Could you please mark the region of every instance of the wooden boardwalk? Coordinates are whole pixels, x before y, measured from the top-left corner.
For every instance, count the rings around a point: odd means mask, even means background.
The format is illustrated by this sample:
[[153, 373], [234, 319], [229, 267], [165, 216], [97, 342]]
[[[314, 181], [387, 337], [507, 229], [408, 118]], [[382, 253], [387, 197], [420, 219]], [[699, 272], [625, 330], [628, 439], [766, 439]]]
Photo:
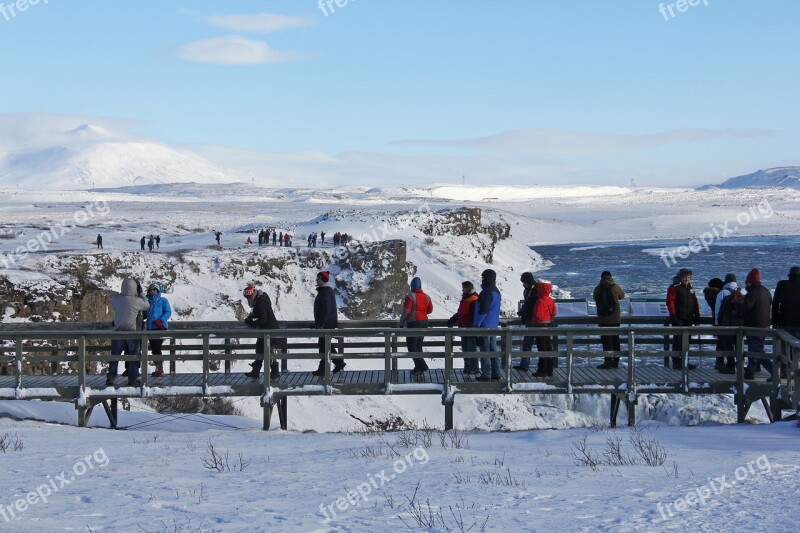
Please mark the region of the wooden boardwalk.
[[[26, 330], [0, 331], [0, 362], [13, 370], [12, 375], [0, 375], [0, 399], [73, 400], [79, 413], [79, 425], [85, 426], [94, 406], [102, 405], [115, 426], [117, 398], [168, 396], [250, 396], [260, 398], [264, 411], [264, 428], [269, 428], [273, 407], [278, 407], [281, 427], [287, 428], [287, 396], [432, 394], [441, 396], [445, 411], [445, 427], [453, 427], [453, 402], [456, 394], [608, 394], [611, 401], [611, 422], [614, 426], [620, 404], [627, 404], [628, 424], [634, 424], [635, 405], [639, 394], [656, 393], [683, 394], [734, 394], [739, 422], [744, 421], [749, 406], [760, 399], [773, 419], [781, 419], [782, 410], [792, 406], [798, 412], [800, 342], [778, 330], [754, 330], [746, 328], [675, 328], [632, 326], [617, 329], [623, 337], [620, 368], [603, 370], [594, 367], [605, 353], [590, 348], [597, 339], [597, 328], [505, 329], [489, 330], [500, 338], [501, 351], [491, 354], [501, 359], [501, 380], [481, 382], [459, 370], [463, 356], [480, 357], [479, 353], [463, 354], [453, 349], [462, 334], [486, 334], [487, 330], [444, 328], [409, 330], [381, 327], [358, 327], [330, 330], [292, 329], [265, 331], [217, 327], [212, 328], [170, 331], [170, 349], [158, 357], [175, 365], [176, 361], [194, 361], [203, 371], [172, 373], [156, 378], [143, 374], [143, 387], [127, 387], [127, 378], [117, 377], [114, 386], [106, 386], [106, 375], [86, 370], [114, 359], [140, 361], [144, 370], [153, 356], [145, 350], [130, 356], [110, 356], [106, 341], [131, 333], [75, 329], [38, 331]], [[264, 353], [265, 368], [273, 358], [282, 358], [284, 371], [276, 380], [262, 374], [256, 380], [239, 373], [215, 370], [224, 365], [228, 370], [234, 360], [253, 359], [254, 338], [263, 337], [267, 347], [274, 336], [288, 338], [288, 351]], [[744, 335], [756, 332], [765, 337], [770, 350], [759, 357], [773, 361], [775, 369], [771, 375], [763, 371], [747, 381], [744, 376]], [[523, 355], [534, 357], [558, 357], [560, 364], [552, 377], [542, 378], [512, 368], [512, 359]], [[521, 334], [553, 336], [559, 349], [553, 352], [520, 352]], [[414, 356], [443, 359], [445, 368], [433, 368], [418, 378], [397, 366]], [[402, 338], [412, 332], [425, 336], [425, 353], [411, 354], [401, 350]], [[731, 352], [713, 352], [714, 333], [736, 334], [736, 349]], [[23, 363], [53, 364], [57, 372], [52, 375], [30, 375], [21, 372]], [[716, 356], [736, 357], [736, 374], [720, 374], [713, 367]], [[675, 370], [662, 366], [665, 355], [700, 364], [697, 369]], [[318, 377], [307, 371], [292, 371], [324, 356], [327, 375]], [[344, 372], [332, 373], [332, 348], [334, 344], [350, 363]], [[675, 333], [682, 339], [682, 351], [666, 351], [664, 344]], [[317, 352], [317, 336], [325, 340], [325, 354]], [[138, 331], [143, 347], [151, 333]], [[785, 377], [780, 374], [780, 361], [788, 371]], [[66, 373], [62, 365], [69, 363], [74, 369]], [[613, 328], [605, 328], [602, 334], [614, 334]], [[354, 365], [371, 369], [353, 370]], [[695, 337], [698, 330], [706, 336]]]

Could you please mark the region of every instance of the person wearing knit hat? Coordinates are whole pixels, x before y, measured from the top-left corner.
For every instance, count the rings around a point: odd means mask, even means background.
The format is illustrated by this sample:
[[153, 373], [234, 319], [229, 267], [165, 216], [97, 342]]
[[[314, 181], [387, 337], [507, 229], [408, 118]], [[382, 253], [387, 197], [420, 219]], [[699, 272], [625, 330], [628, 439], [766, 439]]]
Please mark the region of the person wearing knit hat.
[[[314, 302], [314, 325], [315, 329], [334, 329], [338, 328], [338, 319], [335, 293], [329, 283], [330, 279], [330, 271], [319, 271], [316, 277], [317, 293]], [[346, 364], [343, 358], [332, 359], [334, 366], [332, 373], [339, 373], [345, 368]], [[318, 369], [311, 374], [320, 377], [325, 375], [325, 355], [319, 362]], [[325, 354], [326, 350], [326, 346], [325, 337], [318, 337], [318, 347], [319, 353]], [[330, 345], [330, 354], [336, 354], [335, 347]]]
[[[475, 307], [478, 296], [474, 288], [473, 282], [467, 281], [462, 282], [462, 295], [457, 312], [448, 320], [448, 327], [455, 325], [459, 327], [472, 327], [475, 311]], [[461, 336], [461, 346], [462, 352], [473, 353], [477, 351], [476, 342], [476, 337], [472, 336]], [[474, 358], [464, 358], [464, 375], [479, 374], [478, 365], [478, 359]]]
[[[691, 283], [692, 271], [686, 268], [681, 268], [676, 277], [677, 282], [670, 285], [667, 291], [666, 303], [670, 316], [670, 323], [674, 326], [690, 326], [699, 324], [700, 316], [699, 303]], [[673, 336], [672, 351], [677, 352], [682, 352], [682, 334], [677, 333]], [[681, 356], [673, 356], [672, 361], [673, 369], [682, 370], [683, 364]], [[691, 370], [697, 367], [687, 363], [687, 368]], [[665, 357], [665, 366], [669, 363]]]
[[772, 305], [772, 319], [773, 327], [782, 329], [800, 340], [800, 266], [793, 266], [789, 272], [788, 279], [779, 281], [774, 292], [774, 297]]
[[[428, 328], [428, 315], [433, 311], [433, 306], [430, 297], [423, 292], [421, 279], [418, 277], [414, 277], [409, 284], [410, 290], [406, 296], [403, 303], [402, 312], [399, 322], [399, 327], [416, 328]], [[419, 353], [423, 351], [424, 336], [406, 336], [407, 351], [411, 353]], [[410, 374], [419, 378], [424, 372], [428, 370], [428, 366], [424, 359], [420, 357], [413, 357], [414, 367]]]
[[[536, 280], [531, 272], [525, 272], [519, 277], [523, 287], [523, 299], [518, 301], [518, 313], [521, 323], [524, 327], [532, 327], [533, 311], [537, 297], [536, 284]], [[522, 352], [532, 352], [536, 336], [528, 335], [523, 337]], [[512, 366], [514, 369], [525, 372], [530, 370], [530, 357], [520, 357], [520, 364]]]
[[[245, 324], [249, 327], [264, 330], [273, 330], [278, 328], [278, 323], [273, 310], [270, 298], [264, 291], [255, 288], [252, 284], [248, 284], [242, 292], [252, 310], [249, 316], [245, 318]], [[256, 341], [256, 350], [257, 359], [250, 363], [252, 370], [244, 375], [254, 379], [259, 377], [264, 358], [266, 358], [265, 347], [263, 336], [259, 336]], [[270, 379], [276, 379], [280, 377], [278, 361], [272, 360], [270, 370]], [[286, 339], [281, 340], [272, 338], [271, 343], [271, 348], [285, 347]]]
[[[744, 327], [771, 328], [771, 318], [772, 296], [769, 290], [761, 285], [761, 274], [758, 268], [753, 268], [747, 275], [745, 284], [747, 291], [744, 300]], [[748, 357], [748, 365], [745, 369], [745, 379], [754, 379], [755, 373], [760, 371], [762, 365], [768, 372], [772, 373], [772, 365], [771, 361]], [[747, 334], [747, 353], [760, 354], [764, 353], [764, 337], [759, 335]]]
[[731, 273], [729, 273], [725, 276], [723, 284], [727, 284], [733, 282], [737, 282], [737, 278], [735, 274]]
[[[481, 275], [481, 291], [479, 295], [473, 323], [473, 327], [492, 329], [496, 329], [500, 327], [501, 294], [496, 285], [497, 273], [492, 269], [485, 269]], [[500, 358], [496, 355], [499, 350], [497, 343], [497, 337], [495, 333], [490, 331], [488, 334], [479, 338], [478, 347], [481, 352], [486, 352], [486, 356], [480, 359], [480, 367], [481, 373], [475, 381], [500, 381]]]
[[[599, 327], [619, 327], [621, 323], [621, 311], [619, 301], [627, 296], [622, 287], [616, 284], [610, 272], [606, 270], [602, 272], [600, 281], [593, 291], [593, 298], [597, 307], [597, 322]], [[621, 352], [620, 335], [601, 335], [601, 341], [604, 352]], [[605, 356], [602, 364], [598, 365], [597, 369], [613, 369], [619, 367], [619, 356]]]

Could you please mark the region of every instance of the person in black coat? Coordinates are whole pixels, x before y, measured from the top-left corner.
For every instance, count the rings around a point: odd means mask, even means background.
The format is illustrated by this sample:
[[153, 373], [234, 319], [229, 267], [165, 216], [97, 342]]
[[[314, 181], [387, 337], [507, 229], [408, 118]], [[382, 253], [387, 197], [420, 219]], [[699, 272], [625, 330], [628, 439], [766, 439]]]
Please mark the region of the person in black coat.
[[800, 338], [800, 266], [793, 266], [789, 272], [788, 279], [779, 281], [775, 290], [774, 297], [772, 304], [772, 323], [773, 327], [783, 329], [794, 336]]
[[[251, 284], [244, 289], [243, 294], [252, 310], [249, 316], [244, 320], [249, 327], [265, 330], [273, 330], [279, 328], [269, 296], [261, 290], [256, 288]], [[258, 337], [256, 344], [256, 354], [263, 356], [250, 364], [252, 371], [244, 375], [255, 379], [259, 377], [265, 354], [264, 337]], [[280, 375], [278, 361], [273, 359], [270, 370], [270, 379], [277, 379]], [[286, 347], [286, 339], [277, 339], [271, 338], [271, 348]]]
[[[759, 269], [753, 268], [748, 274], [746, 280], [747, 293], [744, 299], [745, 310], [744, 315], [744, 327], [771, 328], [771, 315], [772, 297], [770, 291], [761, 285], [761, 277]], [[745, 379], [754, 379], [754, 372], [759, 371], [762, 364], [766, 370], [771, 373], [772, 365], [770, 361], [752, 358], [748, 358], [748, 365], [745, 371]], [[747, 347], [748, 353], [764, 353], [764, 337], [757, 335], [747, 335]]]
[[[520, 280], [523, 286], [523, 298], [518, 305], [518, 315], [524, 327], [532, 327], [533, 310], [537, 297], [536, 284], [536, 280], [531, 272], [525, 272], [521, 275]], [[533, 349], [535, 338], [534, 336], [524, 336], [523, 339], [522, 351], [527, 352]], [[529, 371], [530, 357], [521, 357], [519, 365], [516, 365], [512, 368], [522, 371]]]
[[[316, 275], [317, 295], [314, 301], [314, 324], [315, 329], [334, 329], [338, 328], [338, 319], [335, 293], [330, 285], [330, 272], [326, 271], [321, 271]], [[345, 368], [346, 364], [343, 358], [332, 359], [334, 364], [333, 373], [337, 373], [341, 371]], [[325, 361], [323, 356], [320, 362], [317, 370], [311, 373], [316, 376], [323, 376], [325, 372]], [[320, 337], [318, 341], [319, 353], [325, 353], [325, 337]], [[336, 353], [334, 346], [331, 345], [331, 353]]]

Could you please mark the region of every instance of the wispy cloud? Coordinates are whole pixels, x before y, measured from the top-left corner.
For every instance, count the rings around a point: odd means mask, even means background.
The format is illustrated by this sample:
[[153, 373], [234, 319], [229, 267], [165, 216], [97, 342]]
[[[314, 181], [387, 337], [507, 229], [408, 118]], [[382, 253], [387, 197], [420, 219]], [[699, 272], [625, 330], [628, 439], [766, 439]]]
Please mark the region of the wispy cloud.
[[394, 145], [440, 146], [464, 148], [497, 153], [509, 153], [536, 156], [587, 156], [615, 152], [653, 148], [669, 145], [712, 140], [772, 136], [774, 131], [759, 129], [679, 129], [654, 134], [624, 135], [550, 129], [525, 129], [504, 132], [490, 136], [449, 140], [412, 139], [396, 141]]
[[269, 33], [286, 29], [292, 29], [301, 28], [317, 23], [314, 19], [303, 17], [296, 17], [267, 13], [259, 13], [257, 14], [231, 14], [227, 15], [219, 14], [213, 15], [208, 17], [208, 22], [214, 26], [231, 30], [252, 33]]
[[305, 59], [306, 55], [294, 52], [280, 51], [273, 50], [267, 42], [249, 39], [242, 36], [233, 35], [191, 42], [183, 45], [178, 50], [178, 55], [185, 60], [222, 65], [245, 65], [294, 61]]

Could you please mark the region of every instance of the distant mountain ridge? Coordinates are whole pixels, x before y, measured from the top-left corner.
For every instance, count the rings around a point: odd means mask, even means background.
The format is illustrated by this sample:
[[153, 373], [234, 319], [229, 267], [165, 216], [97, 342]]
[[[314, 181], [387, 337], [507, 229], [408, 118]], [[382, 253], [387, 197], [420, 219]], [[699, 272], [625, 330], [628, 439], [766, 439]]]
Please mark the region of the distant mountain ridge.
[[698, 188], [700, 190], [706, 190], [712, 188], [735, 189], [755, 187], [786, 187], [800, 190], [800, 167], [794, 166], [790, 167], [779, 167], [757, 171], [753, 173], [731, 178], [718, 185], [708, 185]]

